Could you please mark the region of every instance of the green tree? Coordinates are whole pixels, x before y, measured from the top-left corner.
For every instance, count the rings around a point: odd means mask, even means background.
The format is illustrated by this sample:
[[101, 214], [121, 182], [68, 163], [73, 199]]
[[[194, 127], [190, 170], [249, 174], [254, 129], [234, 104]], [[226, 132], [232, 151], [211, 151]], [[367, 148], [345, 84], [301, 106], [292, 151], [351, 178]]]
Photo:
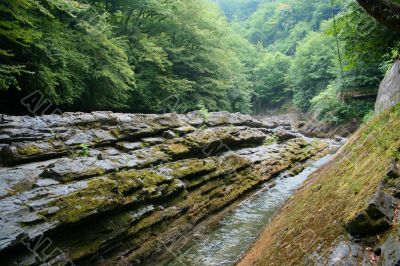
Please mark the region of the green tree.
[[290, 67], [291, 62], [289, 57], [281, 53], [277, 52], [278, 53], [266, 53], [262, 58], [258, 64], [255, 69], [255, 91], [260, 104], [263, 108], [280, 106], [291, 97], [288, 87], [285, 80], [285, 76], [287, 72]]
[[42, 92], [44, 96], [58, 106], [70, 106], [80, 101], [81, 110], [89, 110], [99, 108], [119, 108], [125, 105], [130, 90], [135, 87], [133, 70], [128, 62], [128, 58], [124, 50], [125, 41], [119, 38], [114, 37], [106, 15], [99, 15], [92, 10], [90, 6], [73, 1], [52, 1], [17, 0], [13, 1], [4, 1], [0, 4], [1, 8], [0, 35], [2, 69], [0, 77], [4, 88], [20, 89], [24, 95], [37, 90]]
[[336, 57], [333, 38], [323, 33], [311, 32], [298, 47], [287, 76], [287, 81], [290, 84], [294, 94], [293, 103], [299, 108], [306, 111], [310, 106], [310, 100], [326, 88], [329, 83], [334, 77], [332, 68]]
[[[243, 54], [250, 53], [251, 46], [241, 37], [232, 32], [228, 24], [213, 5], [206, 1], [156, 1], [139, 1], [129, 8], [123, 8], [128, 11], [122, 24], [117, 24], [121, 31], [128, 36], [130, 45], [129, 54], [135, 65], [136, 76], [141, 95], [131, 95], [131, 111], [142, 110], [156, 112], [164, 110], [184, 112], [196, 109], [199, 102], [203, 102], [209, 110], [222, 110], [247, 112], [250, 110], [251, 88], [248, 78], [247, 60]], [[173, 103], [179, 100], [179, 104]]]

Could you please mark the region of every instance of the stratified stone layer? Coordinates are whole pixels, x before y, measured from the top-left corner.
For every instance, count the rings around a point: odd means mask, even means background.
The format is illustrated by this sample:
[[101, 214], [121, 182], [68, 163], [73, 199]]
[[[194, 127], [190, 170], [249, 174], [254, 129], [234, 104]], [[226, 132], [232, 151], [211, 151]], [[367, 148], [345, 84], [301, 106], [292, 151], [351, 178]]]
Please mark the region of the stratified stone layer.
[[[108, 112], [97, 112], [92, 114], [74, 113], [36, 117], [16, 117], [4, 116], [4, 121], [0, 123], [1, 164], [0, 175], [0, 260], [5, 264], [37, 265], [47, 261], [51, 265], [62, 264], [67, 259], [78, 264], [92, 264], [100, 261], [104, 264], [137, 264], [152, 255], [159, 252], [202, 220], [274, 176], [326, 151], [328, 142], [304, 138], [286, 121], [260, 121], [246, 115], [225, 113], [211, 113], [205, 117], [196, 112], [184, 115], [172, 114], [157, 115], [119, 114]], [[51, 239], [51, 249], [32, 252], [32, 247], [37, 247], [46, 238]]]

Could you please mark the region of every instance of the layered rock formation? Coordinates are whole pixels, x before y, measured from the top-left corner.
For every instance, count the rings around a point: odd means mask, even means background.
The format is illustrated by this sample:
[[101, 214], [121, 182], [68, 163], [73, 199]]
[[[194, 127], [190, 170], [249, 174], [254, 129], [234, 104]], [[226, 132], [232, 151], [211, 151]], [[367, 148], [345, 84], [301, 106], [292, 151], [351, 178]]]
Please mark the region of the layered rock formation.
[[201, 114], [196, 112], [185, 115], [170, 114], [160, 115], [118, 114], [107, 112], [98, 112], [93, 114], [75, 113], [37, 117], [17, 117], [3, 116], [0, 125], [1, 164], [0, 173], [0, 260], [2, 265], [39, 265], [47, 262], [52, 265], [79, 264], [135, 264], [160, 251], [200, 221], [281, 172], [296, 167], [301, 163], [326, 151], [329, 141], [308, 139], [297, 133], [288, 122], [281, 121], [257, 120], [245, 115], [224, 113]]

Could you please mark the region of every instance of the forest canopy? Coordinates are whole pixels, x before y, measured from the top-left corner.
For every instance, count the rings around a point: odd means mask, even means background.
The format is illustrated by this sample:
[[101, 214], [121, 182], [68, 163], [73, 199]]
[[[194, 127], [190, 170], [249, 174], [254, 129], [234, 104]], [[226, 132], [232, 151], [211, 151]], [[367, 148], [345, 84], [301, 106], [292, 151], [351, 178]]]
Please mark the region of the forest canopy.
[[63, 111], [81, 111], [104, 110], [153, 113], [170, 112], [186, 112], [202, 108], [212, 111], [222, 110], [245, 113], [284, 112], [290, 109], [316, 112], [319, 118], [337, 122], [364, 116], [372, 107], [372, 100], [354, 100], [352, 95], [361, 93], [370, 94], [376, 93], [379, 82], [391, 61], [398, 56], [399, 34], [381, 26], [356, 3], [342, 0], [323, 1], [297, 0], [125, 0], [7, 0], [0, 3], [0, 88], [2, 112], [12, 110], [17, 113], [20, 100], [33, 92], [38, 92]]
[[[0, 41], [1, 46], [0, 89], [5, 96], [10, 90], [19, 91], [19, 95], [24, 95], [36, 90], [40, 91], [52, 102], [67, 109], [88, 110], [104, 109], [136, 112], [185, 111], [196, 109], [199, 103], [204, 103], [210, 110], [222, 110], [250, 112], [251, 88], [247, 71], [250, 67], [247, 59], [254, 49], [246, 40], [233, 32], [215, 5], [201, 0], [190, 1], [148, 0], [129, 1], [125, 0], [103, 1], [92, 0], [87, 3], [82, 1], [42, 0], [14, 0], [1, 2]], [[169, 110], [177, 101], [181, 102], [176, 110]]]

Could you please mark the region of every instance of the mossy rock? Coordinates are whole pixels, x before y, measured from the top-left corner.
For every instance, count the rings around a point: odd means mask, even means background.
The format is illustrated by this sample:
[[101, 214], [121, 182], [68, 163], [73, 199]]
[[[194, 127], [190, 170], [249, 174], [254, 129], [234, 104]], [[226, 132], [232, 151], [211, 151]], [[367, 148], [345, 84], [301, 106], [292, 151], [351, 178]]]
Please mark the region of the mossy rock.
[[349, 233], [354, 236], [361, 237], [370, 236], [374, 236], [382, 233], [386, 231], [391, 228], [391, 222], [386, 219], [386, 217], [382, 217], [378, 219], [372, 219], [368, 214], [364, 212], [357, 215], [349, 222], [345, 226]]
[[163, 145], [162, 149], [168, 154], [172, 156], [179, 156], [184, 155], [190, 153], [191, 149], [189, 146], [183, 143], [176, 142], [178, 143], [174, 143]]
[[161, 172], [166, 172], [171, 175], [175, 178], [184, 179], [188, 179], [193, 178], [215, 171], [217, 168], [217, 163], [215, 158], [211, 158], [207, 159], [190, 159], [164, 164], [156, 169]]
[[122, 202], [121, 196], [115, 193], [117, 186], [116, 182], [107, 178], [98, 178], [88, 182], [87, 188], [83, 190], [60, 198], [53, 202], [53, 206], [59, 207], [61, 209], [50, 219], [59, 221], [63, 223], [73, 223], [92, 215], [101, 213], [105, 211], [110, 210]]
[[17, 149], [18, 154], [29, 157], [37, 155], [42, 153], [43, 151], [42, 149], [32, 144], [33, 145], [27, 145], [23, 147]]

